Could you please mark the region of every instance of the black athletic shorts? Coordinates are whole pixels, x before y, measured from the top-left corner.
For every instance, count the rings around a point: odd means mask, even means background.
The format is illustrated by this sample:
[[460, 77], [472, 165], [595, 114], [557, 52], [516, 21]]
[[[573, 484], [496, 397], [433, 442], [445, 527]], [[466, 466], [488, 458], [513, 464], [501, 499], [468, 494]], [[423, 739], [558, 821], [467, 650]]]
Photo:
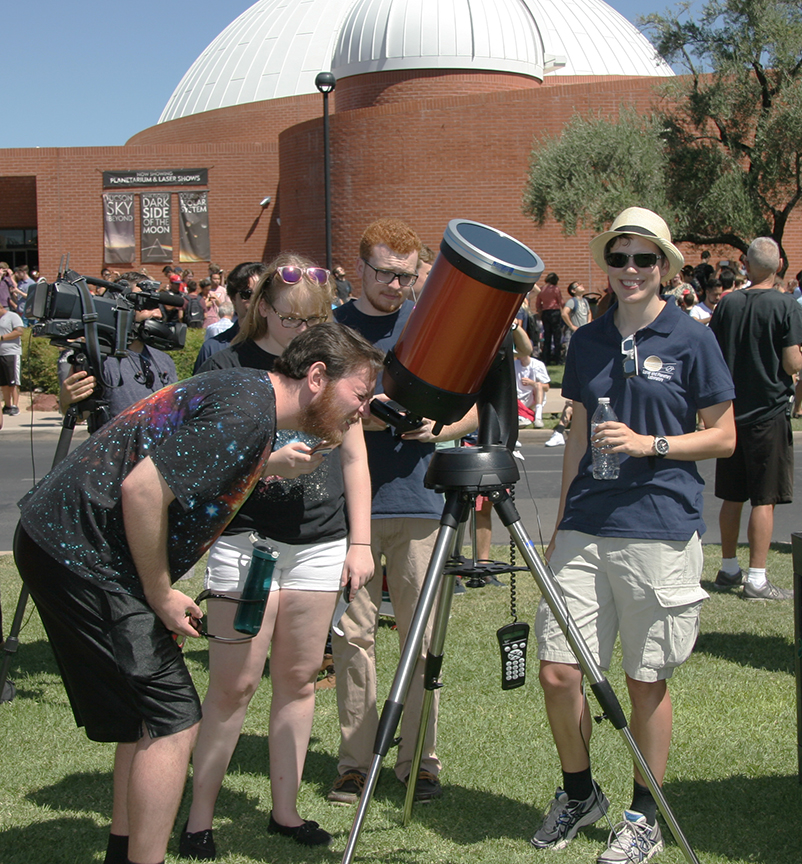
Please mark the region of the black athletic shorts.
[[144, 601], [125, 593], [108, 591], [89, 579], [77, 575], [45, 553], [19, 524], [15, 540], [15, 559], [20, 574], [35, 602], [55, 655], [77, 724], [84, 727], [90, 740], [109, 742], [135, 742], [143, 736], [145, 727], [152, 738], [174, 734], [192, 726], [201, 720], [200, 702], [179, 648], [172, 635]]
[[794, 467], [793, 438], [789, 419], [785, 411], [766, 421], [744, 426], [736, 426], [737, 440], [734, 454], [726, 459], [718, 459], [716, 463], [715, 496], [725, 501], [742, 502], [749, 500], [752, 506], [791, 503], [793, 498], [793, 477]]

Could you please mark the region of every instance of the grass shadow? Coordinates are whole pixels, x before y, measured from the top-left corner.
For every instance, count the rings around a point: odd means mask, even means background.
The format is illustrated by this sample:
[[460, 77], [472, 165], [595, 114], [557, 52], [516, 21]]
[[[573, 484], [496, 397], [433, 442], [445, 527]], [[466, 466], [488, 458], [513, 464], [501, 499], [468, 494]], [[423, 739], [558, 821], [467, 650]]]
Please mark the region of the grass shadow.
[[793, 645], [785, 638], [775, 635], [760, 635], [744, 632], [738, 633], [704, 632], [699, 635], [693, 652], [719, 658], [743, 666], [768, 671], [794, 675], [794, 662]]

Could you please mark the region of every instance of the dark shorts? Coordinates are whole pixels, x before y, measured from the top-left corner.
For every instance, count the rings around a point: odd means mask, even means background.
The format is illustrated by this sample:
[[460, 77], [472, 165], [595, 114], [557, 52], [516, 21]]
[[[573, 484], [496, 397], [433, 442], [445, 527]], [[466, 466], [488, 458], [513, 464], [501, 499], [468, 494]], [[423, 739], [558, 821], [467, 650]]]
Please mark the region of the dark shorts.
[[783, 412], [769, 420], [746, 426], [736, 426], [737, 440], [735, 452], [730, 458], [716, 460], [715, 493], [717, 498], [727, 501], [742, 502], [749, 500], [752, 506], [791, 503], [793, 496], [793, 476], [794, 464], [792, 431], [787, 413]]
[[152, 738], [174, 734], [192, 726], [201, 720], [200, 702], [179, 648], [172, 635], [143, 600], [124, 593], [107, 591], [96, 583], [72, 572], [41, 550], [20, 525], [15, 538], [15, 557], [18, 569], [35, 602], [55, 655], [77, 724], [84, 727], [89, 739], [107, 742], [135, 742], [143, 736], [145, 727]]
[[0, 386], [20, 386], [20, 355], [15, 354], [13, 355], [0, 355]]

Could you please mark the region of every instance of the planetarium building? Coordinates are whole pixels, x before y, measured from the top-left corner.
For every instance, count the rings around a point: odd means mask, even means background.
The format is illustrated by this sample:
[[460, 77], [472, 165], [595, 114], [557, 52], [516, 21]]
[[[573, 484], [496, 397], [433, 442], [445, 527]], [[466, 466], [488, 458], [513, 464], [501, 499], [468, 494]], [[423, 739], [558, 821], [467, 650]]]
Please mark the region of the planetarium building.
[[531, 148], [538, 137], [556, 135], [575, 113], [614, 116], [626, 105], [645, 111], [656, 98], [660, 82], [672, 73], [637, 28], [600, 0], [259, 0], [228, 26], [193, 63], [175, 89], [157, 123], [118, 147], [0, 150], [0, 236], [7, 238], [0, 257], [32, 263], [51, 278], [63, 253], [70, 252], [73, 269], [96, 274], [104, 264], [127, 268], [145, 266], [155, 275], [164, 263], [186, 264], [201, 272], [210, 260], [228, 269], [243, 260], [268, 260], [283, 248], [325, 260], [324, 132], [323, 99], [314, 82], [319, 72], [332, 72], [337, 86], [327, 97], [329, 111], [333, 258], [352, 273], [361, 231], [372, 219], [391, 215], [406, 220], [435, 249], [450, 218], [479, 220], [509, 233], [537, 250], [549, 269], [599, 288], [603, 277], [590, 262], [587, 233], [565, 238], [554, 222], [538, 228], [522, 213], [521, 202]]

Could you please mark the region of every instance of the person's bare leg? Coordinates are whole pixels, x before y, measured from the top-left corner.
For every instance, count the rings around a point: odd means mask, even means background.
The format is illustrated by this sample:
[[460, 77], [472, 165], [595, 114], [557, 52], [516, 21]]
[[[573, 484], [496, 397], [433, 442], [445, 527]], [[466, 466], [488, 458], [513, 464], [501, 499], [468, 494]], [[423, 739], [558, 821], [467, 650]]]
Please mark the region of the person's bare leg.
[[[646, 682], [637, 681], [626, 675], [626, 680], [632, 705], [630, 727], [633, 737], [657, 781], [661, 786], [665, 774], [671, 738], [673, 718], [671, 701], [666, 681]], [[636, 766], [635, 771], [635, 780], [642, 785], [647, 785]]]
[[477, 560], [490, 560], [492, 535], [492, 505], [490, 501], [486, 499], [482, 503], [481, 509], [475, 512], [475, 520]]
[[113, 785], [113, 805], [111, 826], [110, 830], [112, 834], [123, 836], [129, 835], [128, 812], [128, 788], [131, 765], [137, 746], [137, 742], [130, 743], [119, 743], [116, 748], [114, 762]]
[[736, 558], [738, 540], [743, 502], [723, 501], [721, 507], [719, 518], [721, 541], [721, 550], [722, 558]]
[[131, 864], [157, 864], [164, 860], [168, 843], [180, 802], [186, 778], [189, 760], [197, 734], [198, 724], [174, 734], [152, 739], [146, 734], [137, 744], [130, 768], [128, 792], [128, 808], [129, 832], [128, 857]]
[[[194, 833], [212, 828], [214, 809], [232, 755], [237, 745], [249, 703], [261, 681], [279, 604], [279, 591], [272, 591], [269, 597], [260, 631], [251, 641], [239, 644], [228, 644], [209, 640], [209, 685], [203, 704], [203, 718], [193, 756], [193, 792], [187, 827], [187, 832]], [[242, 636], [232, 628], [237, 605], [229, 601], [211, 600], [208, 604], [208, 622], [209, 632], [225, 637]]]
[[747, 537], [749, 545], [749, 564], [750, 568], [766, 569], [767, 557], [772, 538], [774, 519], [774, 504], [769, 505], [752, 506], [747, 529]]
[[586, 770], [589, 766], [588, 748], [592, 730], [589, 709], [581, 688], [582, 673], [578, 665], [541, 661], [540, 666], [540, 682], [544, 692], [546, 711], [563, 772], [574, 773]]
[[304, 822], [297, 809], [297, 798], [310, 737], [314, 713], [315, 693], [314, 685], [324, 651], [329, 626], [336, 602], [337, 592], [303, 591], [285, 589], [279, 592], [280, 598], [273, 639], [271, 662], [272, 695], [269, 732], [270, 779], [274, 820], [283, 826], [298, 827]]

